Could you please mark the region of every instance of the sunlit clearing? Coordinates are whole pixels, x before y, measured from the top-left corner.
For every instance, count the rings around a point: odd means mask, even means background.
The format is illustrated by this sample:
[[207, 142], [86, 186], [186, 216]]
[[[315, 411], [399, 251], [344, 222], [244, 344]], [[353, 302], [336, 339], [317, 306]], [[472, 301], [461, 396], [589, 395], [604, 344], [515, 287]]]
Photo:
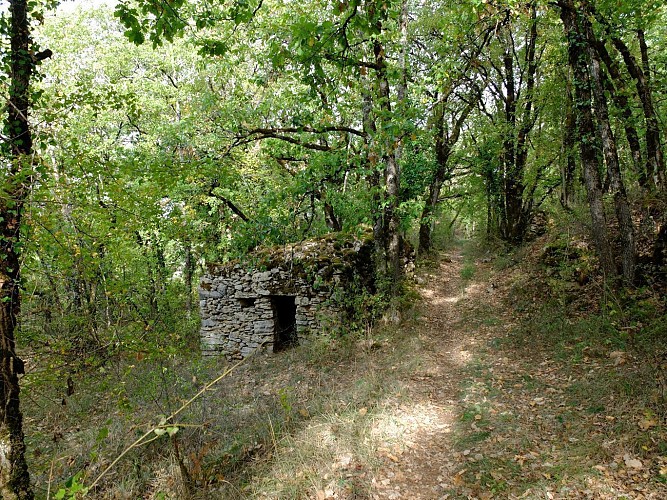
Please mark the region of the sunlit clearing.
[[459, 350], [461, 351], [453, 352], [452, 354], [452, 358], [453, 358], [461, 364], [464, 364], [468, 362], [472, 359], [472, 353], [468, 351], [464, 350]]
[[449, 407], [442, 407], [426, 403], [408, 405], [401, 405], [395, 412], [376, 415], [371, 428], [371, 436], [385, 441], [404, 440], [415, 442], [423, 439], [428, 440], [437, 432], [449, 433], [453, 421], [452, 412]]

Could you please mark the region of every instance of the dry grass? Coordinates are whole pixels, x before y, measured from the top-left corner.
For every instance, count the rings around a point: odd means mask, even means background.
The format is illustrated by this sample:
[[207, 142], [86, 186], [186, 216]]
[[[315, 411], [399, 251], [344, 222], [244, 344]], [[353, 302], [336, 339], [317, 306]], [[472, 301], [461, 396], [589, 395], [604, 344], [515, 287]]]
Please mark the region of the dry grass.
[[[342, 339], [319, 338], [304, 346], [276, 355], [259, 355], [251, 359], [189, 408], [177, 422], [183, 425], [176, 436], [183, 460], [193, 480], [192, 496], [204, 498], [246, 498], [250, 496], [295, 498], [333, 487], [341, 491], [352, 491], [361, 498], [368, 492], [365, 473], [378, 461], [373, 450], [386, 441], [374, 423], [383, 418], [386, 401], [400, 394], [400, 380], [419, 360], [406, 354], [415, 350], [415, 342], [400, 331], [378, 330], [370, 334]], [[24, 406], [31, 464], [40, 497], [45, 497], [49, 484], [52, 494], [77, 472], [86, 485], [129, 444], [193, 394], [228, 366], [223, 359], [194, 357], [159, 361], [119, 359], [109, 363], [102, 372], [75, 375], [76, 392], [62, 406], [60, 399], [28, 384]], [[173, 447], [166, 436], [127, 454], [90, 498], [183, 498], [184, 490]]]
[[[543, 239], [513, 255], [491, 261], [484, 250], [451, 251], [447, 258], [432, 261], [421, 272], [420, 313], [401, 324], [343, 338], [322, 337], [278, 355], [260, 355], [250, 360], [189, 408], [179, 419], [178, 444], [182, 461], [193, 482], [186, 490], [172, 443], [165, 436], [127, 455], [90, 498], [218, 498], [333, 499], [410, 498], [666, 498], [667, 451], [664, 406], [655, 365], [644, 361], [650, 345], [660, 339], [659, 322], [664, 316], [664, 299], [640, 296], [647, 303], [642, 332], [656, 330], [641, 337], [625, 298], [608, 302], [621, 303], [625, 322], [619, 322], [604, 303], [594, 278], [583, 288], [565, 282], [579, 263], [571, 262], [557, 273], [543, 265], [541, 254], [549, 242]], [[99, 372], [75, 375], [77, 390], [64, 406], [37, 383], [29, 386], [24, 406], [34, 479], [43, 498], [50, 481], [52, 493], [78, 471], [86, 484], [135, 439], [227, 367], [224, 360], [194, 356], [159, 360], [116, 359]]]

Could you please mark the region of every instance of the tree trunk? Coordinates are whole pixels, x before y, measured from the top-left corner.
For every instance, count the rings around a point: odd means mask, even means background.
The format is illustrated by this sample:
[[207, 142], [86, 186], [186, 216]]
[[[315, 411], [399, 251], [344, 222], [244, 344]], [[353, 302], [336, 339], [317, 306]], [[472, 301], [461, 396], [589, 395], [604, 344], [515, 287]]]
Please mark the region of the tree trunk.
[[627, 97], [627, 83], [620, 71], [616, 63], [608, 52], [606, 46], [601, 40], [594, 41], [597, 54], [605, 65], [611, 79], [606, 86], [613, 99], [615, 104], [622, 113], [624, 129], [630, 150], [634, 169], [638, 177], [639, 184], [644, 190], [648, 188], [648, 178], [645, 165], [643, 163], [640, 141], [638, 132], [634, 124], [633, 112]]
[[628, 284], [633, 283], [635, 272], [635, 244], [634, 227], [631, 216], [631, 212], [621, 174], [615, 138], [610, 124], [606, 97], [603, 88], [603, 81], [598, 54], [595, 49], [595, 41], [592, 27], [587, 20], [582, 20], [583, 27], [589, 42], [588, 47], [588, 52], [590, 60], [591, 84], [595, 103], [594, 107], [602, 140], [602, 147], [608, 174], [611, 191], [613, 195], [616, 216], [619, 223], [619, 229], [621, 237], [622, 253], [622, 270], [624, 281]]
[[387, 205], [385, 211], [385, 221], [386, 227], [385, 234], [387, 241], [387, 257], [389, 276], [392, 284], [396, 285], [401, 279], [403, 274], [402, 255], [402, 250], [403, 244], [400, 229], [400, 222], [397, 211], [399, 203], [400, 172], [398, 163], [395, 154], [391, 153], [386, 157], [385, 175], [385, 179], [387, 194]]
[[561, 204], [566, 209], [571, 209], [574, 202], [574, 176], [576, 168], [575, 155], [575, 139], [576, 127], [574, 111], [574, 106], [571, 85], [568, 77], [567, 88], [567, 97], [565, 107], [565, 128], [563, 140], [563, 150], [564, 162], [561, 167]]
[[[377, 131], [377, 127], [373, 115], [373, 97], [366, 85], [362, 90], [363, 101], [362, 112], [363, 127], [366, 134], [365, 145], [368, 152], [367, 163], [369, 186], [372, 196], [373, 207], [380, 207], [382, 202], [380, 190], [380, 177], [376, 167], [377, 158], [374, 152], [374, 142]], [[373, 228], [373, 237], [374, 241], [373, 260], [376, 273], [380, 276], [384, 275], [386, 271], [386, 266], [384, 245], [385, 239], [383, 235], [383, 216], [382, 212], [379, 208], [374, 211]]]
[[[402, 244], [402, 238], [400, 232], [400, 222], [398, 216], [398, 209], [400, 197], [400, 169], [396, 156], [397, 138], [383, 135], [387, 133], [386, 127], [381, 127], [382, 141], [382, 159], [384, 167], [384, 176], [385, 198], [384, 203], [382, 236], [386, 253], [387, 273], [390, 282], [394, 285], [401, 280], [403, 267], [401, 262]], [[385, 120], [388, 120], [392, 112], [390, 96], [390, 88], [387, 71], [384, 48], [378, 38], [373, 41], [373, 49], [375, 64], [377, 103]], [[382, 31], [382, 24], [379, 20], [377, 24], [380, 32]], [[392, 290], [398, 290], [393, 285]]]
[[652, 139], [652, 147], [656, 149], [648, 153], [653, 155], [653, 161], [651, 165], [653, 169], [651, 173], [654, 179], [654, 183], [661, 189], [665, 189], [665, 166], [659, 126], [655, 111], [652, 107], [652, 95], [651, 72], [648, 54], [648, 50], [643, 29], [637, 29], [637, 36], [639, 44], [645, 83], [650, 103], [649, 109], [653, 109], [653, 117], [650, 124], [651, 128], [647, 133], [647, 137], [650, 132]]
[[646, 132], [645, 136], [647, 151], [647, 161], [649, 177], [656, 188], [660, 189], [664, 189], [664, 170], [665, 166], [660, 139], [660, 130], [658, 118], [653, 102], [652, 90], [648, 84], [646, 76], [627, 46], [619, 37], [613, 37], [612, 41], [614, 45], [621, 54], [629, 73], [635, 81], [638, 95], [642, 103], [642, 107], [646, 124]]
[[5, 147], [12, 161], [5, 178], [4, 195], [0, 202], [0, 376], [2, 380], [0, 388], [0, 498], [7, 500], [28, 500], [34, 498], [25, 457], [25, 445], [19, 401], [20, 390], [18, 376], [24, 372], [23, 365], [15, 350], [15, 330], [20, 309], [19, 281], [20, 277], [20, 261], [17, 247], [20, 240], [21, 215], [24, 203], [32, 183], [31, 167], [32, 139], [28, 121], [30, 79], [33, 71], [33, 62], [30, 51], [31, 47], [30, 30], [26, 0], [10, 0], [11, 64], [9, 98], [5, 128], [9, 140]]
[[436, 170], [429, 186], [427, 195], [420, 219], [419, 240], [418, 255], [424, 254], [431, 250], [432, 244], [431, 234], [433, 225], [433, 215], [438, 202], [441, 188], [444, 181], [447, 170], [447, 165], [450, 154], [450, 149], [446, 147], [444, 124], [444, 103], [440, 103], [435, 106], [434, 113], [434, 125], [435, 139], [434, 143], [436, 155]]
[[493, 222], [492, 213], [492, 200], [491, 183], [487, 181], [485, 190], [486, 198], [487, 211], [486, 218], [486, 236], [487, 240], [491, 239], [493, 225], [492, 220]]
[[2, 378], [0, 416], [0, 499], [29, 499], [33, 498], [25, 456], [25, 445], [19, 401], [20, 389], [18, 376], [24, 373], [22, 360], [16, 355], [14, 333], [20, 308], [19, 285], [19, 258], [13, 246], [19, 236], [18, 231], [20, 217], [18, 214], [2, 222], [2, 246], [3, 258], [0, 264], [0, 347], [1, 351], [0, 368]]
[[587, 41], [579, 25], [578, 12], [572, 0], [560, 0], [556, 3], [560, 8], [560, 14], [568, 44], [569, 64], [573, 70], [575, 97], [576, 118], [584, 181], [586, 187], [592, 225], [592, 234], [602, 269], [608, 277], [617, 277], [617, 271], [610, 242], [607, 233], [607, 224], [604, 207], [602, 190], [599, 173], [599, 163], [596, 148], [596, 129], [592, 112], [592, 100], [590, 80], [588, 72], [588, 61], [585, 52], [580, 49], [586, 46]]
[[[528, 190], [528, 196], [524, 196], [526, 189], [524, 181], [524, 175], [528, 161], [529, 135], [535, 124], [535, 111], [533, 107], [538, 62], [536, 58], [536, 46], [538, 34], [537, 29], [537, 15], [536, 6], [534, 2], [530, 3], [531, 19], [525, 56], [526, 72], [526, 80], [525, 93], [520, 125], [517, 133], [514, 171], [517, 173], [517, 206], [519, 210], [518, 216], [513, 225], [512, 240], [518, 243], [522, 241], [528, 228], [529, 222], [532, 217], [534, 187]], [[541, 173], [537, 172], [536, 180]]]
[[[536, 58], [537, 24], [536, 5], [530, 3], [530, 25], [525, 42], [524, 69], [519, 63], [514, 40], [509, 32], [503, 59], [504, 73], [503, 86], [505, 90], [505, 137], [503, 143], [503, 168], [504, 172], [500, 226], [500, 235], [505, 240], [516, 244], [523, 240], [532, 213], [533, 199], [524, 199], [526, 193], [525, 174], [528, 158], [529, 135], [535, 124], [535, 112], [533, 108], [537, 66], [538, 62]], [[518, 74], [514, 64], [519, 64]], [[521, 103], [520, 95], [524, 96]], [[522, 83], [525, 76], [525, 85]]]
[[428, 189], [428, 193], [420, 219], [419, 240], [418, 254], [427, 253], [432, 248], [432, 240], [431, 236], [433, 225], [433, 215], [437, 206], [443, 184], [450, 174], [449, 161], [453, 148], [458, 141], [465, 121], [476, 106], [476, 102], [472, 100], [465, 107], [454, 123], [451, 134], [447, 134], [444, 124], [445, 115], [444, 110], [446, 102], [442, 102], [436, 106], [434, 111], [435, 115], [434, 120], [435, 137], [436, 169]]
[[514, 53], [510, 47], [506, 47], [503, 59], [505, 73], [504, 78], [504, 85], [506, 89], [505, 102], [505, 128], [503, 146], [503, 184], [500, 229], [502, 238], [506, 240], [513, 240], [514, 226], [521, 213], [521, 198], [523, 190], [516, 170], [515, 159], [516, 108], [515, 92]]
[[323, 209], [325, 216], [325, 221], [328, 228], [333, 231], [338, 232], [342, 231], [342, 225], [334, 210], [333, 206], [328, 201], [324, 200], [323, 203]]

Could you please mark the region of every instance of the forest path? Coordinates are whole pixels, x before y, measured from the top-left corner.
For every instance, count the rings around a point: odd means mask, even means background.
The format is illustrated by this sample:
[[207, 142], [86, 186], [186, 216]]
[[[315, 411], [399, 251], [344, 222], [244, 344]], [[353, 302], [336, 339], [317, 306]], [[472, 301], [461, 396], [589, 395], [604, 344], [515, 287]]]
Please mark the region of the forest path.
[[[631, 352], [621, 351], [606, 339], [587, 338], [590, 325], [583, 320], [578, 327], [575, 318], [582, 304], [570, 303], [567, 317], [543, 307], [554, 294], [533, 262], [514, 265], [482, 256], [465, 246], [441, 255], [434, 265], [421, 273], [419, 292], [422, 298], [413, 334], [418, 337], [418, 365], [403, 382], [401, 400], [395, 413], [401, 433], [383, 452], [384, 461], [372, 479], [372, 499], [582, 499], [667, 499], [667, 445], [657, 415], [652, 381], [644, 378], [642, 390], [636, 384], [640, 366]], [[581, 290], [572, 295], [582, 301], [592, 300]], [[582, 318], [595, 307], [588, 303], [580, 314]], [[536, 256], [543, 245], [538, 242], [532, 248]]]
[[458, 490], [462, 482], [463, 463], [473, 451], [464, 450], [465, 455], [455, 450], [456, 428], [461, 419], [470, 419], [474, 429], [476, 419], [480, 420], [481, 414], [468, 414], [470, 408], [461, 391], [463, 385], [476, 382], [468, 379], [470, 366], [478, 356], [480, 348], [487, 345], [490, 340], [506, 334], [508, 321], [502, 319], [508, 312], [503, 310], [501, 293], [493, 283], [493, 272], [489, 259], [469, 260], [461, 248], [455, 248], [449, 253], [439, 258], [436, 264], [422, 275], [419, 291], [422, 298], [416, 330], [422, 348], [420, 354], [422, 360], [419, 367], [405, 387], [406, 399], [412, 401], [411, 405], [401, 407], [409, 432], [403, 436], [406, 446], [402, 449], [388, 450], [387, 466], [381, 469], [375, 481], [375, 498], [402, 498], [423, 499], [448, 498], [447, 491]]

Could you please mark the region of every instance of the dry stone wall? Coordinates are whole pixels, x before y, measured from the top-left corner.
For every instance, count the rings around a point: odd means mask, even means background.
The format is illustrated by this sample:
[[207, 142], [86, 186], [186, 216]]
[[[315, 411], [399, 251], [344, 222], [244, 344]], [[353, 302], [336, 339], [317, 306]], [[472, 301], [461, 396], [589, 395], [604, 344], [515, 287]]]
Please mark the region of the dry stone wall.
[[223, 354], [232, 359], [243, 358], [259, 348], [275, 351], [307, 340], [309, 333], [321, 329], [327, 322], [339, 320], [343, 312], [339, 301], [334, 300], [334, 296], [341, 297], [354, 286], [372, 288], [371, 239], [369, 234], [344, 239], [338, 235], [279, 248], [261, 250], [251, 255], [245, 263], [213, 264], [200, 281], [201, 337], [203, 351], [212, 354]]

